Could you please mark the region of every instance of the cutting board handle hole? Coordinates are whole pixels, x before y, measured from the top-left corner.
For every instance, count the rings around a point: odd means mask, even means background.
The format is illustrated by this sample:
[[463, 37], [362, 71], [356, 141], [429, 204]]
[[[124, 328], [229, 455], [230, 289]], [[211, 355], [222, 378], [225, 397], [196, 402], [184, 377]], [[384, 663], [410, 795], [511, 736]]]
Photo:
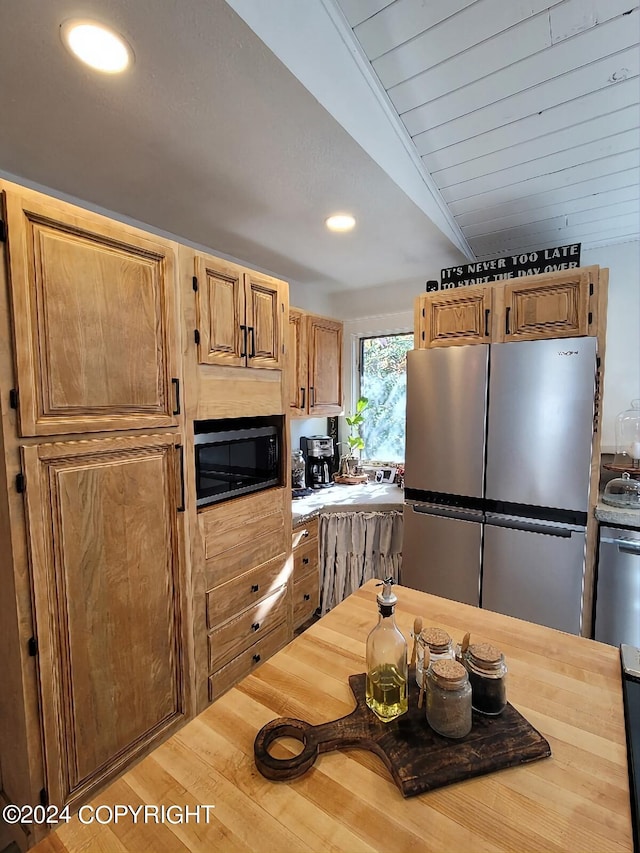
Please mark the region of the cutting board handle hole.
[[267, 751], [272, 758], [281, 759], [287, 759], [302, 753], [306, 744], [299, 739], [288, 736], [283, 736], [273, 740], [269, 745]]

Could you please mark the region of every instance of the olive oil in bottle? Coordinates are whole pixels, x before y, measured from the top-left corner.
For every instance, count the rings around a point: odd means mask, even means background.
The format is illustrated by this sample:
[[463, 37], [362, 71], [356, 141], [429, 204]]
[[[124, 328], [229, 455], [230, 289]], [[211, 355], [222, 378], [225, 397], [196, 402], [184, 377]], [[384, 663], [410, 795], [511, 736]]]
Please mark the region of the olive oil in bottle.
[[393, 578], [389, 578], [384, 581], [382, 594], [378, 594], [379, 621], [367, 638], [367, 660], [366, 701], [369, 708], [384, 722], [389, 722], [408, 711], [408, 681], [407, 646], [405, 638], [396, 626], [394, 614], [394, 607], [398, 599], [392, 591]]

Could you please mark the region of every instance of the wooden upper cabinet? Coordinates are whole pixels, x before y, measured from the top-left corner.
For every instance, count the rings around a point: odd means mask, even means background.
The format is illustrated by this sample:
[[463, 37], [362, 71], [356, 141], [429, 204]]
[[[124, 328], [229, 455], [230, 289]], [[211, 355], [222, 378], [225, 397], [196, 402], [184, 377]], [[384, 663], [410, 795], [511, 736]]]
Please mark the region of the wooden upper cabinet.
[[491, 341], [492, 315], [492, 290], [481, 285], [451, 290], [439, 291], [421, 296], [418, 300], [415, 341], [416, 348], [485, 343]]
[[342, 350], [343, 324], [337, 321], [309, 314], [307, 331], [309, 348], [308, 371], [308, 413], [313, 416], [328, 416], [341, 414], [343, 407], [342, 380]]
[[288, 338], [289, 364], [289, 410], [292, 417], [315, 416], [329, 416], [341, 414], [343, 407], [342, 380], [342, 352], [343, 324], [338, 321], [308, 313], [299, 309], [291, 308], [289, 312], [289, 334]]
[[498, 293], [500, 302], [498, 315], [496, 319], [496, 340], [506, 342], [589, 335], [589, 314], [590, 292], [593, 282], [590, 270], [585, 268], [537, 276], [533, 279], [508, 280]]
[[416, 298], [415, 333], [415, 348], [584, 336], [597, 333], [595, 289], [598, 285], [598, 266], [575, 269], [424, 294]]
[[288, 391], [289, 407], [292, 415], [307, 413], [308, 395], [308, 366], [306, 313], [292, 307], [289, 312], [289, 336], [288, 349], [290, 361]]
[[18, 391], [18, 404], [21, 434], [26, 436], [165, 426], [177, 423], [179, 392], [176, 362], [176, 335], [174, 253], [172, 244], [37, 193], [5, 191], [9, 273]]
[[203, 364], [218, 364], [230, 366], [244, 366], [246, 362], [245, 309], [245, 294], [243, 272], [239, 266], [227, 263], [219, 259], [198, 255], [196, 259], [197, 297], [197, 317], [199, 340], [198, 346], [199, 362]]
[[284, 362], [285, 348], [285, 321], [288, 310], [288, 287], [285, 283], [274, 278], [250, 272], [244, 274], [246, 301], [247, 351], [247, 366], [262, 368], [281, 368]]
[[183, 722], [185, 711], [182, 640], [181, 581], [177, 519], [180, 490], [175, 435], [151, 435], [33, 445], [22, 449], [26, 486], [25, 494], [39, 665], [47, 790], [52, 804], [74, 803], [111, 777], [158, 738]]
[[239, 266], [214, 257], [198, 254], [195, 259], [198, 354], [199, 363], [237, 367], [282, 368], [284, 361], [285, 321], [288, 305], [288, 288], [286, 283], [274, 278], [251, 272]]

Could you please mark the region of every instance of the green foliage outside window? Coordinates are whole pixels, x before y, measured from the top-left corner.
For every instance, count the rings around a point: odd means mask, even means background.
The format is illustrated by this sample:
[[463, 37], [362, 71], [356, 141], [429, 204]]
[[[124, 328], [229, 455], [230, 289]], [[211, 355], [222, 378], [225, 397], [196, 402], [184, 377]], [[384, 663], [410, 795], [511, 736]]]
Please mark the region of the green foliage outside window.
[[406, 333], [361, 339], [360, 362], [360, 394], [368, 400], [367, 417], [360, 427], [360, 433], [364, 446], [363, 457], [369, 460], [392, 462], [403, 462], [405, 453], [406, 387], [406, 353], [413, 348], [413, 333]]

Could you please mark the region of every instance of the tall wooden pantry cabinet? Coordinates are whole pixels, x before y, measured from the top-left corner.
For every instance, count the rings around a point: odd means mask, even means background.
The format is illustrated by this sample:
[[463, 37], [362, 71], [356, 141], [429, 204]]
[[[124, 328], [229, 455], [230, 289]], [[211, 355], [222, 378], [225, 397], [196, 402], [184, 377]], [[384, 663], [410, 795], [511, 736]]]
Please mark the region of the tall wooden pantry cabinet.
[[177, 726], [190, 711], [185, 669], [187, 661], [183, 525], [181, 378], [174, 244], [14, 185], [0, 181], [4, 246], [0, 267], [0, 529], [4, 552], [1, 566], [0, 635], [2, 641], [0, 711], [0, 803], [75, 805]]

